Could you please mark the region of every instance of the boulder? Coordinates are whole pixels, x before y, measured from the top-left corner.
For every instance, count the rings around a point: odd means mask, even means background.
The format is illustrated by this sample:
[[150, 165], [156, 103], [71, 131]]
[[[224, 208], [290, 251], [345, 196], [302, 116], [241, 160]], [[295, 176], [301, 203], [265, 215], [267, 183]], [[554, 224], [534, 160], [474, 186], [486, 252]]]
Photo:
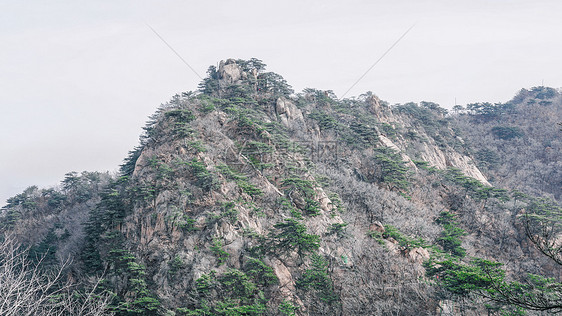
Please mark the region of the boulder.
[[279, 97], [276, 102], [275, 107], [275, 111], [281, 120], [282, 124], [289, 127], [291, 121], [305, 121], [302, 112], [291, 102], [283, 97]]
[[234, 59], [228, 59], [226, 62], [222, 61], [220, 62], [218, 71], [219, 75], [219, 79], [227, 83], [231, 84], [235, 83], [241, 79], [242, 75], [242, 71], [239, 65], [235, 61]]

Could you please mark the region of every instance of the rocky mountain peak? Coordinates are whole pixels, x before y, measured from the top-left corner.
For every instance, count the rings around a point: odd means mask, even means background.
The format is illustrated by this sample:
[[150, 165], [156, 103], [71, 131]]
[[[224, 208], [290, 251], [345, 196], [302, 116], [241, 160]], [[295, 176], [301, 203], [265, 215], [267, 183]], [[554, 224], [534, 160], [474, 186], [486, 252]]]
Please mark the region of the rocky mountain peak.
[[[31, 188], [10, 200], [2, 212], [2, 232], [18, 237], [52, 265], [69, 255], [76, 259], [67, 271], [69, 278], [85, 280], [101, 274], [113, 300], [107, 310], [122, 315], [435, 315], [446, 308], [454, 313], [469, 304], [471, 309], [483, 314], [486, 309], [483, 299], [455, 300], [470, 291], [453, 285], [477, 278], [479, 286], [502, 279], [504, 270], [483, 270], [488, 261], [468, 258], [487, 258], [510, 263], [505, 275], [531, 267], [551, 278], [557, 273], [526, 238], [530, 228], [521, 223], [522, 211], [555, 213], [557, 203], [537, 198], [501, 186], [503, 180], [513, 179], [504, 167], [517, 162], [498, 156], [517, 143], [536, 143], [533, 165], [544, 160], [543, 169], [552, 171], [562, 147], [554, 137], [543, 143], [531, 137], [537, 129], [516, 126], [515, 116], [533, 103], [535, 94], [545, 98], [532, 115], [551, 118], [557, 111], [558, 95], [542, 90], [521, 97], [516, 106], [477, 104], [453, 116], [433, 102], [389, 105], [370, 92], [353, 99], [338, 99], [333, 92], [311, 89], [296, 94], [281, 75], [266, 71], [264, 63], [256, 58], [248, 60], [228, 59], [210, 67], [198, 91], [179, 94], [157, 110], [148, 123], [140, 143], [124, 161], [119, 177], [96, 173], [68, 174], [60, 190]], [[478, 278], [492, 272], [499, 273], [497, 279], [485, 282]], [[456, 273], [473, 273], [467, 278]]]

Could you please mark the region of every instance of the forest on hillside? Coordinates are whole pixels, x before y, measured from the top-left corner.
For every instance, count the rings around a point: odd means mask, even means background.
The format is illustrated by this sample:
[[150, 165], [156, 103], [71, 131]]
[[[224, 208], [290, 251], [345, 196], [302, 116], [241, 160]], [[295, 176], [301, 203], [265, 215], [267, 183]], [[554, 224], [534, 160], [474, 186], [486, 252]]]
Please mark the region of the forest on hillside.
[[210, 68], [197, 90], [176, 95], [149, 118], [138, 144], [127, 156], [116, 175], [105, 172], [69, 172], [58, 186], [47, 188], [30, 187], [8, 200], [0, 215], [0, 315], [457, 315], [540, 315], [562, 312], [562, 199], [561, 148], [562, 96], [557, 89], [542, 87], [523, 89], [511, 100], [500, 104], [476, 103], [447, 110], [432, 102], [388, 104], [370, 91], [356, 98], [338, 99], [332, 92], [309, 88], [296, 94], [280, 74], [266, 71], [266, 64], [256, 59], [228, 60]]

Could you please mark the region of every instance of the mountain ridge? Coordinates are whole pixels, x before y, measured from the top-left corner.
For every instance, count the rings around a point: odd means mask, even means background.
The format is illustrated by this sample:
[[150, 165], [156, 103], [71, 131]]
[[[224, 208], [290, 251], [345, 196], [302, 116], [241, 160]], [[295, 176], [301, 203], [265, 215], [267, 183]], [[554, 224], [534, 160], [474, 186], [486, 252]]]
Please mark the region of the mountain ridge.
[[[477, 296], [471, 304], [439, 282], [438, 275], [447, 276], [447, 271], [435, 272], [430, 264], [449, 257], [462, 267], [465, 256], [490, 258], [505, 263], [506, 271], [522, 270], [554, 277], [557, 267], [541, 256], [526, 236], [524, 224], [519, 219], [524, 211], [510, 187], [493, 187], [508, 177], [484, 164], [489, 160], [478, 145], [467, 144], [466, 134], [472, 144], [479, 139], [468, 125], [485, 126], [494, 136], [494, 153], [531, 133], [493, 124], [534, 99], [538, 106], [554, 108], [561, 101], [558, 91], [546, 87], [522, 91], [509, 106], [482, 104], [457, 109], [454, 117], [432, 102], [391, 106], [369, 92], [355, 99], [338, 100], [331, 92], [308, 89], [297, 95], [280, 75], [266, 71], [261, 60], [227, 60], [209, 69], [197, 92], [182, 93], [158, 109], [147, 124], [139, 145], [125, 159], [118, 177], [97, 173], [67, 174], [61, 192], [32, 188], [8, 201], [2, 212], [3, 234], [10, 233], [56, 263], [69, 255], [77, 260], [68, 271], [76, 279], [101, 273], [115, 298], [109, 310], [118, 314], [235, 315], [304, 315], [308, 314], [371, 315], [392, 313], [402, 315], [438, 314], [441, 309], [457, 313], [468, 305], [478, 314], [488, 310]], [[531, 182], [525, 189], [557, 197], [543, 188], [534, 188]], [[496, 181], [489, 181], [478, 166], [486, 166]], [[558, 157], [558, 143], [551, 139], [552, 156]], [[528, 198], [524, 208], [528, 211], [535, 200]], [[495, 308], [512, 309], [502, 303]]]

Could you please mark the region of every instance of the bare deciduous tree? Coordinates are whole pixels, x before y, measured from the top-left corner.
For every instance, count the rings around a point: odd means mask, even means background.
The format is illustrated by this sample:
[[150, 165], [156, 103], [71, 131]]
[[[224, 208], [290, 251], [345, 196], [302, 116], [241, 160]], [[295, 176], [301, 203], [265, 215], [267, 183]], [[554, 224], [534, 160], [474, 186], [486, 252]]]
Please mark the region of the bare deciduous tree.
[[41, 260], [35, 264], [28, 256], [28, 250], [24, 249], [9, 236], [5, 236], [0, 243], [0, 315], [81, 315], [94, 316], [111, 314], [108, 309], [112, 295], [107, 292], [98, 293], [101, 279], [92, 280], [88, 290], [82, 291], [78, 289], [78, 284], [74, 284], [70, 281], [63, 281], [63, 273], [70, 262], [66, 261], [55, 269], [45, 270], [41, 269]]

